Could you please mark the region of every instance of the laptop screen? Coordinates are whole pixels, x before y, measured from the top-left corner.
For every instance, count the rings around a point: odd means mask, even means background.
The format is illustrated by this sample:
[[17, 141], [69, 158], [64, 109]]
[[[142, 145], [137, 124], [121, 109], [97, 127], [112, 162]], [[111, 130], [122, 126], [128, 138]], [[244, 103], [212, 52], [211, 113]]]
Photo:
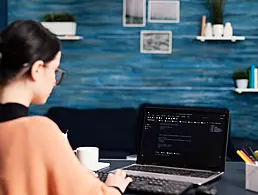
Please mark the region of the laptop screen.
[[150, 106], [145, 105], [140, 109], [141, 125], [141, 143], [137, 162], [141, 164], [146, 164], [167, 166], [197, 169], [217, 171], [224, 171], [226, 151], [229, 127], [229, 114], [228, 110], [224, 109], [192, 107], [167, 107], [148, 105]]

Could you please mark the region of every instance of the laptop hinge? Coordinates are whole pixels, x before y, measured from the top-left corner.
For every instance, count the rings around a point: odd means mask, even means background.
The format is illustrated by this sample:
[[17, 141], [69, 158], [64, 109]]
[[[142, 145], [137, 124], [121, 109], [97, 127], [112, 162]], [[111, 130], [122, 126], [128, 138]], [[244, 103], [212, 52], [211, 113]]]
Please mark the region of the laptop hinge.
[[200, 169], [193, 169], [189, 168], [177, 167], [172, 167], [160, 165], [156, 165], [146, 164], [137, 164], [135, 165], [149, 166], [158, 167], [162, 167], [176, 169], [192, 170], [195, 171], [204, 171], [216, 173], [221, 174], [219, 173], [224, 173], [224, 171], [218, 171], [208, 170], [202, 169], [204, 170]]

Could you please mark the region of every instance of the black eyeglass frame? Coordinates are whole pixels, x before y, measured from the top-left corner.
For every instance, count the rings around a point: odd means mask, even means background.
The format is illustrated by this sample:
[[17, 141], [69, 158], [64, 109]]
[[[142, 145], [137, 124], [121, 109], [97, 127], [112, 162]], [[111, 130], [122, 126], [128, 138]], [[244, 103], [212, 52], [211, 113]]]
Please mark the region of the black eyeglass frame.
[[55, 74], [60, 73], [61, 74], [60, 79], [57, 80], [55, 76], [56, 81], [56, 85], [59, 85], [63, 79], [65, 71], [64, 73], [64, 70], [63, 70], [59, 68], [55, 70]]

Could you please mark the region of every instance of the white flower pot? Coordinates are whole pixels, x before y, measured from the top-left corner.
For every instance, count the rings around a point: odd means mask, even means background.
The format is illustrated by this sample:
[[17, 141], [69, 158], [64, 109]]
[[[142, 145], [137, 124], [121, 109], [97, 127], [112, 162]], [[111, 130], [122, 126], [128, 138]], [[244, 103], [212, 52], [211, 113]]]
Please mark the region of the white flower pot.
[[216, 37], [221, 37], [223, 34], [224, 29], [224, 25], [222, 24], [214, 24], [213, 27], [213, 35]]
[[236, 84], [237, 88], [247, 88], [248, 86], [248, 79], [238, 79], [237, 81], [236, 79]]
[[61, 35], [74, 35], [72, 36], [76, 35], [77, 24], [74, 22], [41, 22], [41, 23], [44, 27], [48, 29], [53, 33], [60, 36]]

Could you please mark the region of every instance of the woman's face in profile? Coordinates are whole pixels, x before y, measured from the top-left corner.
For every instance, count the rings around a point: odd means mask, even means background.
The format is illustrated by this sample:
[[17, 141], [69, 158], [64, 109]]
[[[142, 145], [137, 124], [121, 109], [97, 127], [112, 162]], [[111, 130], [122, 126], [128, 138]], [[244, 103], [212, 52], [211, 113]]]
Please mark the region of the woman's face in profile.
[[[33, 88], [34, 93], [32, 101], [32, 104], [44, 104], [47, 100], [53, 89], [56, 85], [56, 71], [58, 68], [60, 64], [61, 56], [61, 52], [58, 52], [54, 59], [51, 61], [45, 64], [34, 64], [32, 70], [32, 78], [33, 78], [35, 82], [33, 83], [35, 84]], [[34, 72], [34, 71], [38, 71], [39, 72]], [[35, 65], [35, 70], [34, 68]]]

